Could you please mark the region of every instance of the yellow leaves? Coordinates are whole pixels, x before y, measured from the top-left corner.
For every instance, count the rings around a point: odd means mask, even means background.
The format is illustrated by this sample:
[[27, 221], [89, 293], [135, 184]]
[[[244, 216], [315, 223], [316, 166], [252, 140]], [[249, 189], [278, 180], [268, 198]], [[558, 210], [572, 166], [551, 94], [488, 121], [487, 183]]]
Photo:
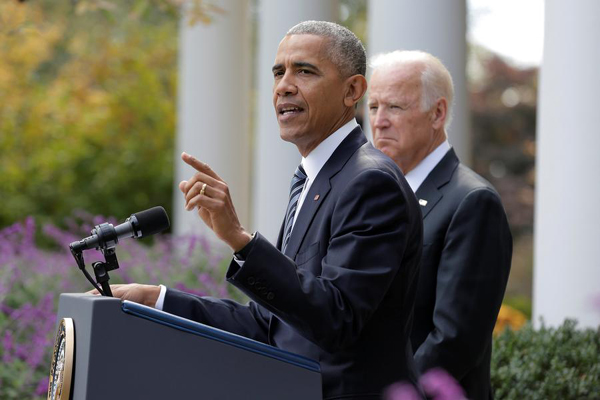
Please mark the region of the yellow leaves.
[[226, 13], [224, 9], [209, 2], [202, 0], [190, 0], [189, 10], [187, 10], [188, 26], [194, 26], [199, 22], [207, 25], [213, 22], [214, 16], [216, 14], [220, 14], [222, 15]]
[[503, 304], [499, 312], [495, 327], [493, 332], [495, 336], [496, 336], [506, 329], [508, 327], [515, 331], [519, 329], [524, 326], [527, 321], [526, 316], [521, 312], [516, 309], [505, 304]]
[[81, 15], [87, 13], [87, 12], [103, 10], [108, 11], [114, 11], [118, 8], [114, 3], [104, 0], [79, 0], [76, 5], [75, 12], [77, 15]]
[[[0, 0], [0, 150], [0, 199], [4, 202], [0, 214], [0, 226], [22, 219], [27, 214], [53, 216], [58, 222], [73, 209], [80, 208], [120, 215], [158, 203], [168, 203], [170, 199], [176, 91], [178, 16], [158, 10], [153, 6], [170, 0], [109, 1], [118, 7], [112, 12], [108, 3], [89, 0], [77, 0], [86, 3], [85, 15], [76, 14], [76, 3], [68, 1], [29, 1], [22, 5], [13, 0]], [[105, 193], [108, 197], [121, 198], [133, 188], [146, 191], [143, 199], [130, 199], [105, 205], [98, 204], [94, 194]], [[130, 11], [134, 3], [141, 6], [136, 8], [139, 21], [130, 19]]]
[[54, 45], [62, 38], [63, 27], [59, 25], [48, 23], [44, 18], [39, 6], [33, 5], [25, 5], [12, 1], [0, 2], [0, 93], [4, 96], [10, 96], [13, 103], [23, 100], [14, 95], [20, 85], [27, 85], [29, 77], [40, 65], [51, 57]]
[[0, 3], [0, 35], [10, 35], [15, 33], [23, 25], [27, 18], [28, 12], [28, 7], [15, 1], [4, 1]]

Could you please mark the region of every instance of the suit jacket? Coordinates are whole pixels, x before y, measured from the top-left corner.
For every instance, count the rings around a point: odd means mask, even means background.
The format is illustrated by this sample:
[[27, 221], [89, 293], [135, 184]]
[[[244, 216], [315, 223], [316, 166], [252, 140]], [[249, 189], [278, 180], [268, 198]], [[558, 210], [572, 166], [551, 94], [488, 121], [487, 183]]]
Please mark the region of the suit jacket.
[[505, 290], [510, 269], [512, 250], [512, 239], [504, 209], [499, 196], [490, 183], [460, 163], [453, 149], [450, 150], [432, 171], [416, 192], [417, 198], [427, 201], [427, 205], [421, 207], [424, 227], [423, 255], [418, 284], [414, 325], [411, 336], [417, 367], [421, 373], [434, 367], [442, 367], [458, 380], [466, 391], [468, 398], [473, 400], [493, 398], [490, 383], [490, 366], [492, 346], [492, 333]]
[[231, 301], [197, 297], [168, 288], [164, 304], [166, 311], [270, 344], [279, 348], [317, 360], [321, 363], [324, 399], [379, 399], [383, 388], [398, 380], [416, 381], [412, 350], [409, 340], [416, 287], [414, 283], [417, 277], [422, 247], [422, 227], [419, 206], [401, 172], [393, 162], [367, 142], [360, 128], [355, 128], [335, 151], [314, 180], [298, 216], [285, 253], [281, 254], [281, 234], [275, 247], [257, 232], [243, 267], [232, 261], [227, 272], [227, 280], [253, 299], [246, 307]]

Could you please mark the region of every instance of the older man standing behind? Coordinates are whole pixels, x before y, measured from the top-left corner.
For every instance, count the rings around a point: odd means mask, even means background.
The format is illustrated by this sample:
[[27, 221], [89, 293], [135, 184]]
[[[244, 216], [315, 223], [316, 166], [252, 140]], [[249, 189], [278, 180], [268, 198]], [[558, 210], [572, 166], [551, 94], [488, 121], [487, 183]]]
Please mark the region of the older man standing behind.
[[373, 71], [368, 98], [369, 115], [375, 146], [394, 160], [404, 173], [421, 206], [424, 228], [423, 256], [418, 285], [413, 328], [411, 338], [417, 366], [421, 373], [435, 367], [444, 368], [460, 382], [470, 399], [491, 399], [490, 368], [493, 329], [504, 294], [510, 269], [512, 250], [512, 239], [504, 209], [499, 196], [491, 184], [461, 163], [447, 140], [446, 130], [450, 122], [453, 86], [450, 74], [438, 59], [427, 53], [416, 51], [397, 51], [375, 57], [372, 62]]

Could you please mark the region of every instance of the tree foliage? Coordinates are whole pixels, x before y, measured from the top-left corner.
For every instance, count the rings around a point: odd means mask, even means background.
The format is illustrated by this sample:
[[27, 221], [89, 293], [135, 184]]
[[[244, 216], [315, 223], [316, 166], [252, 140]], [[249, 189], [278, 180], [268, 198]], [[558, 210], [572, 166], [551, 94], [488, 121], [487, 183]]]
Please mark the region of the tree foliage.
[[0, 3], [0, 176], [0, 226], [5, 226], [29, 216], [60, 222], [75, 209], [122, 217], [159, 203], [169, 209], [171, 205], [175, 124], [177, 39], [178, 17], [172, 10], [147, 7], [148, 1], [131, 2], [123, 9], [107, 9], [106, 2], [57, 2], [48, 0], [22, 3], [10, 1]]

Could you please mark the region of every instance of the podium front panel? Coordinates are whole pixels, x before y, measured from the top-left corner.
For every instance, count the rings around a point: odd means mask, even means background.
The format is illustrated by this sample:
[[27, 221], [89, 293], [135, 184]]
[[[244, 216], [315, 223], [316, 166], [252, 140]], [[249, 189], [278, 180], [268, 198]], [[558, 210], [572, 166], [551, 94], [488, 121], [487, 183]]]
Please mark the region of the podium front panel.
[[75, 363], [72, 394], [72, 399], [214, 399], [301, 400], [322, 399], [321, 379], [318, 362], [261, 343], [147, 307], [113, 298], [78, 294], [63, 294], [60, 298], [58, 320], [68, 317], [73, 319], [75, 331]]

